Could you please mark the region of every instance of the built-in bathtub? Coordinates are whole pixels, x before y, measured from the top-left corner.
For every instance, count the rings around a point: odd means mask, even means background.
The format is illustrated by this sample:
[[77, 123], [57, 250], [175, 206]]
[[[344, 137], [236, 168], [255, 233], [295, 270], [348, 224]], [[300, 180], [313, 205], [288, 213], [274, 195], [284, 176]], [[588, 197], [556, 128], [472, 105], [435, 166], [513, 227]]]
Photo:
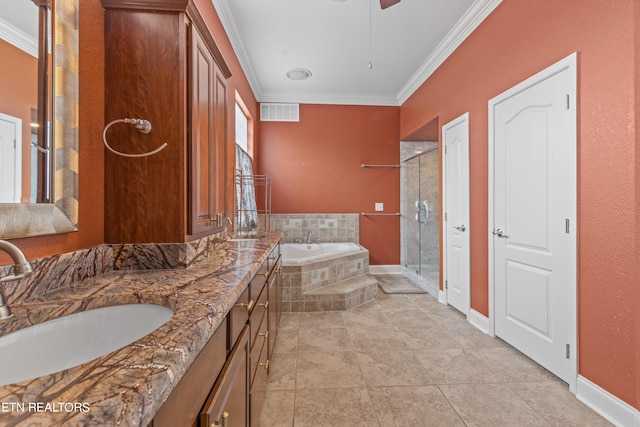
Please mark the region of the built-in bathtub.
[[[348, 242], [344, 243], [322, 243], [316, 244], [284, 243], [281, 248], [282, 257], [283, 305], [283, 311], [301, 312], [344, 309], [345, 302], [327, 295], [319, 295], [316, 291], [320, 288], [368, 273], [369, 269], [369, 253], [367, 249], [355, 243]], [[354, 301], [347, 302], [347, 306], [356, 305], [361, 298], [363, 303], [371, 295], [365, 295], [363, 290], [363, 295], [353, 295]]]
[[367, 250], [355, 243], [349, 242], [345, 243], [323, 243], [309, 244], [287, 243], [283, 244], [281, 249], [283, 265], [295, 265], [326, 260], [347, 255], [357, 254]]

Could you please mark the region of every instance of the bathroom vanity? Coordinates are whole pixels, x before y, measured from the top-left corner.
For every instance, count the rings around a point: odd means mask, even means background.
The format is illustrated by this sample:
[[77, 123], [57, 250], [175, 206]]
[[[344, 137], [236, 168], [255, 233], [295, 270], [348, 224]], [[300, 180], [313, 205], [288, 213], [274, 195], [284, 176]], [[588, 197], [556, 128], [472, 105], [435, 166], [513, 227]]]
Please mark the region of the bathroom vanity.
[[[0, 387], [0, 402], [13, 404], [7, 411], [0, 411], [0, 425], [14, 425], [187, 426], [257, 426], [264, 400], [266, 383], [281, 311], [280, 233], [269, 233], [265, 238], [231, 240], [221, 243], [187, 268], [127, 271], [112, 270], [37, 296], [26, 297], [33, 289], [33, 285], [18, 283], [12, 298], [13, 319], [0, 325], [0, 335], [57, 317], [104, 306], [143, 303], [161, 305], [173, 310], [173, 316], [159, 328], [133, 343], [89, 362], [49, 375]], [[86, 253], [69, 254], [70, 264], [86, 258], [93, 264], [113, 261], [113, 246], [103, 245]], [[35, 260], [33, 279], [39, 283], [58, 275], [56, 263], [62, 260]], [[56, 405], [73, 404], [77, 410], [55, 412], [30, 410], [28, 405], [37, 403]], [[82, 271], [79, 265], [72, 269], [60, 264], [60, 270]]]
[[267, 377], [281, 311], [281, 265], [280, 246], [276, 245], [271, 251], [200, 354], [153, 419], [152, 427], [185, 425], [183, 426], [258, 426], [266, 392]]

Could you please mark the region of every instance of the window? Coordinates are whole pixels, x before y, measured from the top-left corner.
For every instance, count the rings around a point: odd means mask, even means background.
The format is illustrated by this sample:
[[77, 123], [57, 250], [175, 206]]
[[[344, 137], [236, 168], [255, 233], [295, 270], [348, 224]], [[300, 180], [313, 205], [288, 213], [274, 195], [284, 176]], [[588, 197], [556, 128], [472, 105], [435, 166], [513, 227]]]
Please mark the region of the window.
[[249, 121], [243, 110], [241, 106], [236, 101], [235, 112], [235, 140], [236, 144], [242, 148], [245, 152], [249, 153], [249, 148], [248, 125]]

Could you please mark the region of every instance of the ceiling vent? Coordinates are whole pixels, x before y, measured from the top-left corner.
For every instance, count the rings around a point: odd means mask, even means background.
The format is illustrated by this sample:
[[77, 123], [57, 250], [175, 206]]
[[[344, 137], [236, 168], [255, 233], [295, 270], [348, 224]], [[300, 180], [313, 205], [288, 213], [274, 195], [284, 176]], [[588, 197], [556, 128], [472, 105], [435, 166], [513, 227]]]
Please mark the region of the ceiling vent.
[[270, 121], [293, 122], [299, 122], [299, 104], [269, 103], [261, 103], [260, 114], [260, 121]]

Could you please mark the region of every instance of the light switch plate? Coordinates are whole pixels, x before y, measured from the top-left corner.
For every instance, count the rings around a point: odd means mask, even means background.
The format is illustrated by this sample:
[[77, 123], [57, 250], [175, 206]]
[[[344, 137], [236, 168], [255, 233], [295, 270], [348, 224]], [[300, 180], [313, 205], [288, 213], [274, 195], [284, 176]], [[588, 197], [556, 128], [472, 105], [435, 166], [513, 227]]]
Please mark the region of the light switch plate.
[[384, 211], [384, 203], [378, 203], [380, 202], [376, 203], [375, 204], [375, 211]]

